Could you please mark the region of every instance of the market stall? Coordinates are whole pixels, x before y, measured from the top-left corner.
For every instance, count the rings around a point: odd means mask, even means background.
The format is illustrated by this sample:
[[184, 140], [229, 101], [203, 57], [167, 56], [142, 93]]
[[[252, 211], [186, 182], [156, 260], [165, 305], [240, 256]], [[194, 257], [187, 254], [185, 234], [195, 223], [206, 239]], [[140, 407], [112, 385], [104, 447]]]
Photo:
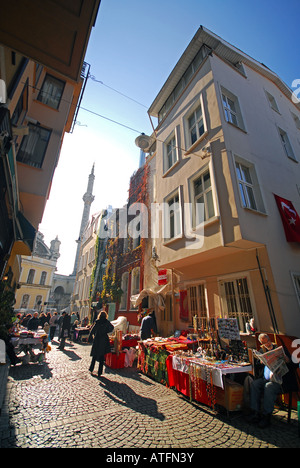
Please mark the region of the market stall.
[[134, 333], [129, 333], [123, 334], [122, 330], [116, 328], [110, 338], [111, 353], [106, 355], [106, 365], [111, 368], [117, 368], [132, 367], [134, 361], [136, 357], [136, 349], [138, 342], [140, 338], [138, 334]]
[[143, 373], [151, 377], [155, 380], [164, 384], [169, 385], [169, 381], [167, 365], [167, 361], [168, 357], [177, 351], [186, 351], [197, 347], [197, 341], [183, 336], [178, 336], [180, 337], [165, 338], [158, 337], [144, 341], [140, 341], [138, 344], [139, 348], [138, 353], [138, 367], [141, 371]]
[[[48, 340], [48, 336], [43, 329], [39, 329], [35, 332], [20, 328], [18, 331], [14, 331], [11, 337], [11, 343], [13, 344], [15, 352], [21, 359], [23, 363], [36, 362], [44, 362], [46, 352], [50, 350]], [[42, 353], [36, 354], [34, 350], [40, 350]]]
[[[214, 407], [217, 405], [224, 406], [228, 411], [232, 411], [241, 409], [243, 398], [243, 378], [253, 369], [249, 361], [248, 350], [246, 344], [240, 340], [238, 325], [235, 319], [208, 319], [198, 322], [196, 318], [193, 333], [183, 332], [183, 335], [166, 338], [158, 338], [139, 342], [138, 366], [141, 372], [181, 393], [192, 400]], [[238, 373], [240, 378], [235, 378]]]

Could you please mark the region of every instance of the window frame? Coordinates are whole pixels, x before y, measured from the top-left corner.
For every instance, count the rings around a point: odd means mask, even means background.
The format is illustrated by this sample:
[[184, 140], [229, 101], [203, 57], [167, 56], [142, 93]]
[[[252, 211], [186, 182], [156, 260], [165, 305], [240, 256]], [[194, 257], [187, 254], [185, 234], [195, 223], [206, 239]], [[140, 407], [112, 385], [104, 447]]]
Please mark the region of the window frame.
[[292, 271], [291, 274], [293, 285], [295, 289], [295, 292], [299, 307], [300, 307], [300, 272]]
[[[260, 183], [256, 168], [254, 163], [246, 160], [235, 154], [233, 157], [234, 161], [234, 165], [235, 177], [241, 205], [244, 209], [249, 210], [255, 213], [258, 213], [266, 215], [266, 211]], [[237, 170], [237, 165], [245, 167], [249, 172], [251, 182], [239, 178]], [[252, 190], [256, 208], [251, 205], [247, 188]], [[242, 185], [243, 190], [244, 191], [240, 190]], [[244, 202], [245, 199], [246, 205]]]
[[[166, 175], [178, 164], [179, 160], [179, 154], [177, 128], [174, 129], [174, 130], [165, 141], [163, 144], [163, 173], [164, 177]], [[171, 143], [171, 141], [174, 141], [174, 144], [172, 150], [171, 149], [172, 155], [172, 160], [170, 165], [168, 147]]]
[[[186, 113], [183, 118], [183, 124], [185, 141], [185, 145], [187, 154], [194, 148], [207, 136], [208, 132], [207, 125], [206, 114], [202, 92], [196, 96], [195, 101], [191, 107]], [[196, 130], [196, 135], [197, 137], [195, 141], [192, 141], [191, 132], [191, 128], [189, 122], [192, 116], [197, 117], [195, 114], [201, 107], [201, 118], [195, 118], [195, 122], [203, 121], [203, 133], [200, 134], [199, 127], [198, 125], [195, 126]]]
[[[239, 329], [242, 333], [246, 332], [246, 323], [252, 318], [254, 318], [257, 324], [256, 318], [255, 303], [252, 291], [252, 285], [248, 273], [241, 273], [238, 275], [230, 275], [219, 279], [220, 296], [222, 311], [222, 317], [235, 318], [237, 319]], [[225, 284], [230, 284], [231, 291], [233, 294], [229, 295], [226, 291]], [[242, 287], [237, 283], [243, 279], [243, 285]], [[245, 281], [246, 283], [247, 291], [245, 291]], [[248, 309], [250, 304], [250, 310]], [[234, 307], [237, 310], [233, 310]]]
[[[192, 176], [189, 179], [189, 183], [190, 199], [192, 206], [192, 228], [195, 229], [202, 224], [210, 222], [218, 216], [218, 212], [216, 203], [215, 192], [215, 188], [212, 171], [209, 164], [203, 167]], [[204, 199], [204, 219], [199, 221], [201, 223], [196, 224], [197, 219], [196, 212], [196, 208], [197, 202], [194, 200], [202, 195]], [[203, 191], [196, 196], [195, 191], [195, 182], [201, 178], [202, 182]], [[213, 216], [208, 216], [208, 208], [209, 206], [207, 194], [211, 193], [213, 212]], [[205, 188], [204, 177], [207, 172], [209, 173], [210, 183], [209, 187]]]
[[280, 114], [279, 108], [277, 102], [275, 98], [271, 93], [266, 90], [264, 90], [269, 104], [271, 108], [271, 109]]
[[[189, 284], [186, 286], [188, 298], [189, 316], [189, 323], [192, 324], [193, 322], [193, 318], [196, 314], [198, 318], [208, 318], [208, 310], [207, 291], [206, 282], [200, 282], [193, 284]], [[191, 291], [192, 287], [196, 293], [192, 297]]]
[[286, 156], [287, 157], [293, 161], [296, 162], [298, 162], [294, 150], [287, 132], [285, 130], [278, 126], [279, 137]]
[[[66, 82], [48, 73], [46, 73], [40, 90], [38, 96], [37, 95], [37, 100], [43, 104], [55, 110], [58, 110], [60, 105], [66, 84]], [[53, 99], [52, 94], [42, 89], [47, 86], [47, 81], [47, 80], [59, 83], [61, 86], [59, 98], [55, 97]], [[45, 100], [42, 98], [46, 96]], [[57, 89], [59, 89], [58, 86]]]
[[[241, 109], [239, 98], [234, 94], [226, 88], [221, 85], [220, 88], [221, 97], [221, 101], [223, 112], [226, 122], [243, 131], [246, 132], [246, 129]], [[233, 110], [230, 106], [228, 99], [231, 100], [234, 105], [235, 109]], [[232, 116], [233, 114], [236, 118], [236, 124], [233, 119], [228, 117], [228, 115]], [[226, 106], [224, 106], [224, 96], [226, 102]]]
[[[164, 243], [166, 244], [175, 240], [182, 238], [183, 233], [182, 218], [182, 202], [181, 187], [178, 187], [166, 197], [164, 198], [163, 211], [163, 235]], [[174, 198], [178, 198], [178, 202], [175, 202], [175, 210], [172, 210], [172, 214], [170, 211], [170, 206], [172, 207], [174, 205], [174, 201], [171, 206], [169, 202], [176, 199]], [[174, 221], [174, 235], [171, 237], [171, 214]], [[177, 223], [175, 223], [175, 218], [177, 212], [179, 217]], [[175, 229], [176, 226], [180, 227], [177, 233]], [[168, 205], [168, 211], [166, 214], [166, 205]], [[170, 237], [165, 237], [169, 233]], [[168, 218], [165, 216], [168, 215]]]
[[[34, 168], [41, 169], [43, 165], [46, 153], [48, 148], [52, 133], [52, 130], [49, 129], [40, 125], [36, 124], [28, 123], [29, 131], [29, 135], [25, 135], [22, 140], [17, 154], [17, 162], [22, 163]], [[42, 138], [38, 137], [37, 141], [34, 144], [34, 151], [26, 153], [26, 149], [27, 145], [29, 146], [30, 142], [29, 138], [31, 137], [34, 138], [34, 133], [35, 132], [39, 132], [37, 130], [45, 132], [45, 136]], [[38, 143], [44, 138], [45, 143], [42, 149], [41, 156], [37, 151], [38, 158], [35, 156], [35, 159], [32, 158], [35, 154], [37, 148]], [[35, 131], [30, 134], [30, 129], [34, 129]], [[28, 154], [30, 156], [24, 156]]]

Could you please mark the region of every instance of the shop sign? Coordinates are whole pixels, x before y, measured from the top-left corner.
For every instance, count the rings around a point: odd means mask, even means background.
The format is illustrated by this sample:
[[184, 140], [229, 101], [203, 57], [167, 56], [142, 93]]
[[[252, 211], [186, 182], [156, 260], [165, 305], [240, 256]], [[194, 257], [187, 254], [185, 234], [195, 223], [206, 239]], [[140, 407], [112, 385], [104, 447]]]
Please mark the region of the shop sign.
[[159, 286], [166, 285], [168, 283], [167, 276], [167, 269], [163, 269], [158, 271], [158, 284]]

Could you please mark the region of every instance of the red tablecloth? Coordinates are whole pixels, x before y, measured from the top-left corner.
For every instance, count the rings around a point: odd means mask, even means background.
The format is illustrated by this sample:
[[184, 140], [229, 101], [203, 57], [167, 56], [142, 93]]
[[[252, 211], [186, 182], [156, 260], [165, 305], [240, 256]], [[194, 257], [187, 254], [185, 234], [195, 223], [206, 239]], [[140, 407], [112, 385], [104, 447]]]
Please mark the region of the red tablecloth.
[[[168, 373], [169, 383], [170, 387], [174, 387], [178, 391], [184, 395], [190, 398], [190, 381], [189, 374], [184, 373], [173, 369], [172, 362], [172, 355], [169, 355], [166, 362]], [[197, 389], [195, 389], [194, 385], [191, 385], [192, 389], [192, 398], [196, 401], [211, 406], [211, 401], [207, 393], [206, 386], [206, 382], [199, 380], [198, 381]]]

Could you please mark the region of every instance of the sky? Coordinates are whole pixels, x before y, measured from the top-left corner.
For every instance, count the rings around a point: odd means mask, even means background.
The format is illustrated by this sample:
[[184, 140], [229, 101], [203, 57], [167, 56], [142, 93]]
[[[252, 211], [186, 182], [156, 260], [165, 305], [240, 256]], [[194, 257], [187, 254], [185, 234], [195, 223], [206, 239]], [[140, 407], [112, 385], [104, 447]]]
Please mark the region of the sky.
[[153, 131], [147, 111], [179, 59], [200, 26], [204, 26], [250, 56], [266, 65], [273, 71], [291, 88], [294, 80], [300, 79], [299, 58], [299, 22], [300, 0], [253, 0], [249, 2], [242, 0], [101, 0], [96, 24], [92, 30], [85, 58], [90, 65], [90, 73], [73, 133], [65, 135], [59, 161], [54, 176], [50, 195], [39, 230], [43, 235], [47, 246], [57, 235], [61, 242], [60, 255], [57, 265], [57, 273], [67, 275], [72, 274], [84, 204], [82, 198], [87, 189], [88, 177], [95, 163], [94, 201], [91, 207], [90, 216], [111, 205], [115, 208], [123, 206], [127, 201], [130, 176], [138, 169], [140, 150], [135, 144], [135, 139], [141, 132], [151, 135]]

